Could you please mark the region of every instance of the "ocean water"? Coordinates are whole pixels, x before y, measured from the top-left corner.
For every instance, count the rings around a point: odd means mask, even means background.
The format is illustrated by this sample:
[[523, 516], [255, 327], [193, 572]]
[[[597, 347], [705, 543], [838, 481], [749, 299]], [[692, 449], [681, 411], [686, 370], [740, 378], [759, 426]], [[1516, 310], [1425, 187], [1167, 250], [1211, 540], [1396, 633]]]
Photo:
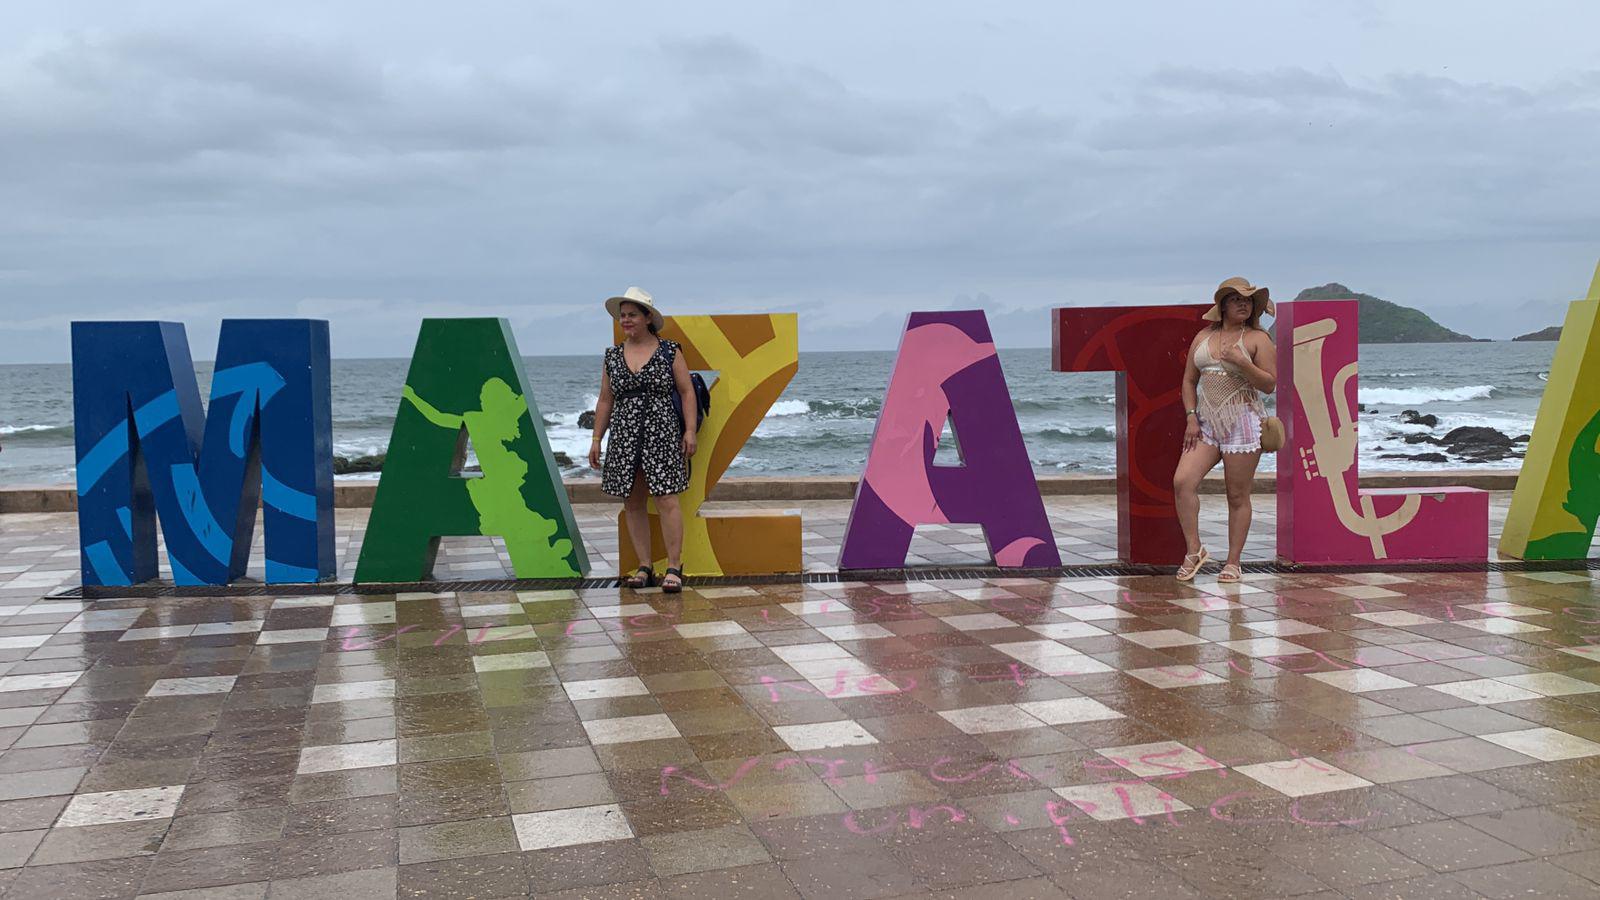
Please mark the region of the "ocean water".
[[[1383, 453], [1434, 450], [1401, 444], [1402, 435], [1430, 430], [1398, 423], [1403, 408], [1439, 415], [1438, 436], [1459, 425], [1487, 425], [1514, 436], [1531, 432], [1555, 343], [1368, 345], [1360, 349], [1361, 399], [1369, 411], [1361, 417], [1361, 455], [1364, 471], [1430, 468], [1433, 464], [1379, 458]], [[893, 351], [802, 353], [799, 372], [733, 463], [729, 475], [859, 474], [894, 358]], [[1017, 349], [1000, 354], [1033, 465], [1039, 473], [1108, 473], [1115, 469], [1113, 375], [1102, 373], [1053, 373], [1047, 349]], [[69, 365], [0, 365], [0, 485], [56, 483], [73, 481], [71, 370]], [[402, 359], [350, 359], [333, 361], [335, 450], [346, 456], [378, 453], [386, 447], [408, 362]], [[575, 478], [595, 474], [583, 465], [590, 433], [577, 427], [578, 414], [593, 408], [598, 392], [600, 352], [591, 355], [529, 358], [525, 363], [536, 405], [545, 421], [553, 449], [567, 454], [576, 463], [564, 471]], [[197, 364], [203, 397], [209, 392], [210, 363]], [[1514, 460], [1481, 467], [1516, 468]]]

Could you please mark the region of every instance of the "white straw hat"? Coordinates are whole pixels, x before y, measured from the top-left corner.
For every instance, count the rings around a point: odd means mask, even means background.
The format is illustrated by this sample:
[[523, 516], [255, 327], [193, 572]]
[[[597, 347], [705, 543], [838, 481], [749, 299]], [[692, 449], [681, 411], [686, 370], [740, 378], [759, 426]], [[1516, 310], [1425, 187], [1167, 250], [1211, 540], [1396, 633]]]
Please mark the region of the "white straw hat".
[[660, 311], [654, 306], [652, 295], [637, 286], [631, 286], [621, 295], [608, 298], [605, 302], [605, 307], [614, 319], [620, 315], [620, 305], [625, 302], [633, 303], [646, 312], [657, 331], [664, 327], [664, 318]]

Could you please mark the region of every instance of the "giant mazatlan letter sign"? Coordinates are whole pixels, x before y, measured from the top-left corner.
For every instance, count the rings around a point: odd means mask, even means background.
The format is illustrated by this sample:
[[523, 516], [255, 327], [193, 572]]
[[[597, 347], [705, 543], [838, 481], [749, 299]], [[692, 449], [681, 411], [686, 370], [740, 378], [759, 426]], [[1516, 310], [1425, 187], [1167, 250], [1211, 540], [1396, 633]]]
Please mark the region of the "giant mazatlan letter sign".
[[[406, 380], [355, 575], [356, 582], [417, 582], [430, 576], [441, 536], [483, 535], [502, 538], [518, 578], [563, 578], [588, 574], [587, 557], [539, 415], [529, 391], [520, 356], [507, 320], [488, 318], [424, 319]], [[482, 473], [471, 478], [461, 473], [469, 441], [477, 456]]]
[[[85, 586], [131, 585], [158, 577], [158, 520], [173, 583], [221, 586], [247, 573], [258, 508], [263, 512], [264, 576], [269, 583], [317, 582], [337, 577], [333, 524], [332, 421], [328, 324], [317, 319], [224, 320], [205, 409], [184, 329], [178, 322], [74, 322], [72, 347], [81, 569]], [[572, 578], [587, 574], [590, 563], [508, 325], [501, 319], [424, 319], [355, 572], [357, 583], [388, 583], [426, 580], [441, 536], [492, 536], [503, 540], [518, 578]], [[847, 570], [903, 567], [918, 524], [974, 524], [982, 529], [994, 563], [1003, 567], [1056, 567], [1060, 558], [985, 315], [978, 310], [913, 313], [908, 319], [842, 541], [839, 566]], [[1356, 300], [1280, 303], [1277, 397], [1287, 439], [1276, 460], [1278, 556], [1301, 565], [1483, 560], [1487, 557], [1488, 495], [1469, 487], [1363, 490], [1358, 481]], [[680, 343], [690, 368], [716, 373], [688, 489], [679, 497], [685, 525], [684, 569], [692, 577], [801, 571], [801, 517], [773, 512], [700, 512], [714, 486], [798, 369], [798, 318], [795, 314], [672, 316], [662, 334]], [[1204, 306], [1060, 308], [1052, 311], [1054, 370], [1117, 372], [1119, 548], [1128, 562], [1170, 564], [1182, 554], [1170, 487], [1183, 427], [1180, 397], [1183, 358]], [[1529, 559], [1582, 559], [1588, 554], [1600, 514], [1600, 275], [1598, 270], [1587, 298], [1571, 305], [1499, 549]], [[960, 464], [935, 461], [944, 428], [953, 428]], [[623, 516], [618, 517], [622, 571], [637, 567]], [[651, 511], [654, 564], [663, 562], [659, 517]], [[461, 471], [470, 444], [482, 472]]]
[[1279, 303], [1276, 323], [1278, 342], [1277, 407], [1287, 435], [1277, 459], [1277, 551], [1281, 559], [1298, 563], [1345, 564], [1483, 560], [1487, 558], [1488, 496], [1484, 491], [1462, 487], [1415, 489], [1360, 489], [1358, 483], [1357, 397], [1358, 300], [1328, 300]]
[[[794, 514], [747, 511], [702, 515], [700, 507], [798, 369], [798, 315], [790, 313], [667, 317], [660, 336], [679, 342], [689, 369], [717, 373], [710, 386], [711, 406], [699, 430], [697, 452], [692, 461], [689, 487], [678, 496], [684, 529], [682, 564], [685, 574], [693, 576], [799, 572], [802, 568], [800, 516]], [[642, 564], [635, 556], [624, 515], [617, 516], [622, 571], [632, 571]], [[664, 547], [659, 518], [652, 500], [649, 517], [656, 565], [665, 566]]]
[[[909, 316], [843, 539], [839, 564], [841, 569], [878, 569], [904, 566], [916, 525], [933, 523], [967, 523], [981, 526], [994, 563], [1003, 567], [1058, 566], [1061, 561], [984, 312], [977, 311], [915, 312]], [[962, 464], [945, 466], [934, 461], [947, 420], [954, 430]]]
[[1586, 299], [1570, 304], [1499, 545], [1502, 555], [1531, 560], [1587, 559], [1600, 515], [1600, 269], [1596, 270]]
[[174, 584], [219, 585], [245, 574], [258, 507], [264, 509], [265, 578], [269, 582], [313, 582], [335, 576], [329, 334], [325, 320], [281, 319], [277, 320], [223, 320], [207, 409], [204, 413], [184, 326], [169, 322], [79, 322], [72, 325], [74, 415], [82, 579], [87, 586], [130, 585], [157, 577], [156, 522], [158, 515]]
[[1129, 563], [1165, 565], [1183, 557], [1186, 547], [1176, 514], [1173, 481], [1186, 425], [1181, 389], [1187, 351], [1197, 332], [1206, 324], [1201, 317], [1209, 306], [1195, 305], [1059, 308], [1052, 312], [1052, 368], [1059, 372], [1114, 371], [1117, 451], [1118, 542], [1120, 558]]

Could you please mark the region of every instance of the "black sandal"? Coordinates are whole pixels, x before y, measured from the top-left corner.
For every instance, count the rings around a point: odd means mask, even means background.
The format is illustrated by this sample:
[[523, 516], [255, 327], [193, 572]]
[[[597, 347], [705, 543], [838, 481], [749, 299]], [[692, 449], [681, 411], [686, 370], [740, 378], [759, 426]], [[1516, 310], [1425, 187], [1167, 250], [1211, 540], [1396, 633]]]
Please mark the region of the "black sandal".
[[653, 569], [648, 566], [640, 565], [635, 573], [623, 580], [624, 586], [636, 590], [655, 586], [656, 582]]
[[[674, 568], [670, 567], [666, 569], [661, 586], [663, 593], [677, 594], [681, 592], [684, 582], [684, 577], [680, 568]], [[666, 576], [676, 576], [678, 580], [676, 584], [670, 584], [665, 581]]]

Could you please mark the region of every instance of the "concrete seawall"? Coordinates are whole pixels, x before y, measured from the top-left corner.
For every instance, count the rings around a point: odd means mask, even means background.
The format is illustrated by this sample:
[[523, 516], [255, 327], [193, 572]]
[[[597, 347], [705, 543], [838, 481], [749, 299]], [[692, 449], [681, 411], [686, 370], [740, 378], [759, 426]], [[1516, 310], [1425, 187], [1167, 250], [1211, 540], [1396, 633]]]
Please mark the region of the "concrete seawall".
[[[858, 478], [851, 476], [806, 476], [802, 477], [738, 477], [722, 479], [712, 494], [712, 500], [791, 502], [814, 500], [848, 500], [854, 497]], [[1490, 490], [1511, 490], [1515, 486], [1518, 470], [1443, 470], [1435, 471], [1375, 472], [1361, 476], [1361, 487], [1380, 488], [1467, 486]], [[0, 513], [66, 512], [76, 510], [76, 491], [69, 485], [0, 487]], [[1045, 475], [1037, 478], [1041, 493], [1046, 496], [1079, 496], [1116, 494], [1116, 478], [1098, 475]], [[339, 480], [335, 486], [337, 508], [370, 507], [378, 485], [376, 480]], [[616, 501], [601, 492], [598, 479], [572, 479], [564, 481], [572, 503], [603, 503]], [[1276, 489], [1273, 476], [1257, 477], [1255, 492], [1268, 495]], [[1224, 487], [1219, 474], [1206, 480], [1203, 489], [1205, 493], [1221, 493]]]

